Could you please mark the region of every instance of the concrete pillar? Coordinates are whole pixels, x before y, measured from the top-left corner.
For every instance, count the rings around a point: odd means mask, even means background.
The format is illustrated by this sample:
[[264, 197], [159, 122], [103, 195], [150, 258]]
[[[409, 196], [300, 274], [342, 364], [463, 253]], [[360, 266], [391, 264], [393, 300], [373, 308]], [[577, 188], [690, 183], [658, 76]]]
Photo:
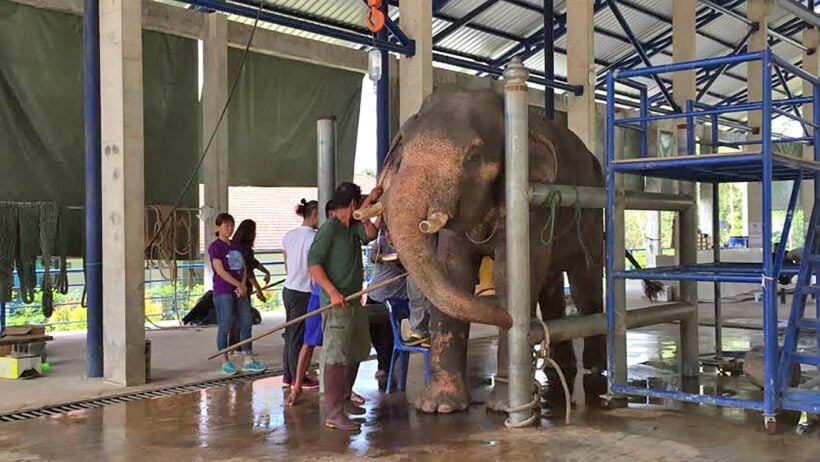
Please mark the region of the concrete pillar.
[[[804, 52], [803, 57], [803, 68], [813, 75], [820, 75], [820, 58], [818, 55], [818, 45], [820, 45], [820, 30], [816, 28], [808, 28], [803, 31], [803, 44], [810, 49], [814, 53]], [[814, 190], [814, 181], [804, 180], [801, 186], [801, 205], [804, 212], [805, 222], [806, 227], [803, 232], [808, 229], [809, 221], [815, 199]], [[813, 105], [803, 105], [802, 117], [812, 120], [813, 116]], [[809, 145], [804, 145], [803, 150], [803, 157], [806, 159], [814, 159], [813, 146]], [[813, 89], [810, 83], [803, 81], [803, 96], [809, 96], [813, 95]], [[808, 126], [809, 134], [813, 135], [813, 128]]]
[[215, 226], [214, 220], [217, 213], [228, 211], [229, 186], [228, 181], [228, 116], [227, 112], [213, 135], [228, 96], [228, 48], [227, 37], [228, 27], [227, 16], [219, 13], [207, 14], [207, 35], [203, 42], [203, 60], [204, 74], [202, 93], [202, 148], [211, 144], [202, 166], [201, 175], [204, 188], [204, 206], [213, 213], [205, 216], [203, 242], [205, 251], [203, 255], [205, 291], [211, 289], [213, 274], [207, 252], [208, 245], [214, 240]]
[[[682, 319], [680, 324], [679, 361], [679, 370], [683, 376], [697, 376], [699, 372], [699, 363], [697, 306], [698, 300], [696, 282], [680, 282], [681, 299], [692, 306], [691, 315]], [[693, 61], [697, 57], [696, 42], [696, 0], [680, 0], [673, 3], [673, 58], [675, 62]], [[693, 200], [692, 208], [680, 213], [678, 221], [679, 230], [677, 234], [679, 245], [677, 253], [681, 265], [697, 264], [697, 223], [698, 219], [696, 204]], [[673, 73], [673, 97], [679, 107], [686, 108], [688, 100], [696, 99], [696, 73], [692, 71]], [[680, 119], [678, 123], [678, 155], [687, 155], [690, 150], [694, 152], [695, 146], [687, 146], [687, 119]], [[679, 182], [679, 193], [695, 198], [695, 182]]]
[[[594, 2], [586, 1], [572, 1], [567, 3], [568, 83], [572, 85], [581, 85], [585, 88], [582, 96], [567, 94], [568, 102], [568, 127], [586, 144], [587, 148], [594, 152], [596, 139], [595, 108], [595, 101], [594, 92], [596, 80], [594, 64], [594, 30], [593, 26], [594, 12]], [[601, 153], [594, 153], [601, 159]]]
[[100, 6], [101, 107], [102, 173], [103, 259], [106, 264], [103, 268], [104, 362], [104, 379], [124, 387], [145, 383], [144, 324], [144, 162], [142, 52], [142, 0], [106, 0]]
[[415, 55], [411, 57], [401, 57], [399, 73], [400, 77], [400, 124], [404, 122], [419, 110], [423, 101], [433, 90], [432, 43], [432, 0], [403, 1], [400, 5], [401, 28], [409, 38], [415, 41]]
[[[748, 52], [764, 50], [768, 45], [768, 17], [772, 10], [774, 0], [749, 0], [747, 4], [747, 19], [759, 23], [759, 29], [750, 36], [748, 43]], [[746, 213], [746, 226], [751, 230], [750, 223], [763, 223], [762, 212], [762, 183], [748, 183], [747, 188]], [[762, 93], [762, 69], [760, 60], [747, 63], [748, 97], [748, 102], [760, 102]], [[748, 116], [748, 127], [759, 130], [761, 126], [761, 111], [749, 111]], [[759, 139], [759, 134], [751, 133], [748, 139]], [[748, 149], [760, 149], [760, 145], [749, 145]]]

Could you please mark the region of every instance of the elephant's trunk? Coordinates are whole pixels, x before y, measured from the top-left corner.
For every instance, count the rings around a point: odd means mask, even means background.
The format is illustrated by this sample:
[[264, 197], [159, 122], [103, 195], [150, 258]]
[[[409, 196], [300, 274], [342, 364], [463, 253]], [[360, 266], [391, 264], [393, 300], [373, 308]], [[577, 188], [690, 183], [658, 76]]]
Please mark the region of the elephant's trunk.
[[433, 197], [440, 200], [441, 196], [434, 191], [424, 189], [424, 185], [430, 185], [429, 177], [411, 176], [399, 174], [393, 178], [393, 183], [385, 195], [385, 215], [388, 221], [392, 240], [400, 259], [424, 295], [442, 312], [451, 317], [465, 321], [494, 325], [504, 329], [511, 328], [512, 320], [508, 312], [499, 305], [485, 301], [457, 289], [450, 281], [441, 265], [434, 255], [432, 234], [423, 233], [419, 228], [419, 223], [428, 218], [428, 210], [437, 212], [437, 202]]

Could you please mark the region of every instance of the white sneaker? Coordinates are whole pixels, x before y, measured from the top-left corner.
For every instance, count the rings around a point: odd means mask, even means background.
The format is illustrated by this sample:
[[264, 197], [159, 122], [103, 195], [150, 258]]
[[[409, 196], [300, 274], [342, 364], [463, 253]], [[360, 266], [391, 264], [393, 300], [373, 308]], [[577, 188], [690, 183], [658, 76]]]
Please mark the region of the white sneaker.
[[400, 328], [400, 334], [403, 341], [406, 341], [410, 340], [412, 331], [409, 319], [401, 319]]

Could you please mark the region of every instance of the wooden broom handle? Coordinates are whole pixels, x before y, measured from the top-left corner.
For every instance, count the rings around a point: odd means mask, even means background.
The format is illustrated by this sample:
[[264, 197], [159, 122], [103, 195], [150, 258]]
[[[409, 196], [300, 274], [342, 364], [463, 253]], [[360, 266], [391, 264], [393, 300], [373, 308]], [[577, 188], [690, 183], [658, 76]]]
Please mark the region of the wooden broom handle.
[[[220, 350], [208, 357], [208, 361], [217, 357], [239, 348], [245, 345], [272, 334], [289, 326], [303, 321], [309, 317], [320, 314], [332, 308], [333, 304], [329, 304], [314, 311], [310, 312], [277, 326], [272, 329], [232, 345], [224, 349]], [[402, 278], [406, 277], [408, 273], [404, 273], [376, 284], [367, 287], [367, 288], [345, 297], [345, 302], [350, 301], [360, 297], [365, 294], [377, 289], [396, 282]]]

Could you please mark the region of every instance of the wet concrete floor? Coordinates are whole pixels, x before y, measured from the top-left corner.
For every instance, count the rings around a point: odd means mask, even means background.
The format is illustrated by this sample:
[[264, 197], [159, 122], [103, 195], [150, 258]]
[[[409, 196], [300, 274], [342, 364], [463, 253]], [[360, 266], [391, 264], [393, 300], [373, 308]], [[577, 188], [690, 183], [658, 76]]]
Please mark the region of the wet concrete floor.
[[[297, 408], [283, 408], [281, 378], [271, 378], [201, 391], [0, 425], [0, 461], [78, 460], [89, 461], [141, 461], [350, 460], [362, 457], [401, 461], [471, 461], [475, 460], [548, 461], [777, 461], [820, 461], [820, 431], [797, 436], [793, 433], [796, 416], [791, 413], [780, 418], [782, 433], [772, 436], [764, 433], [760, 413], [660, 401], [633, 400], [629, 408], [605, 411], [584, 403], [583, 380], [577, 380], [572, 425], [564, 425], [561, 411], [551, 415], [549, 408], [537, 429], [511, 430], [503, 428], [504, 415], [488, 412], [481, 403], [488, 390], [488, 379], [495, 365], [495, 339], [470, 344], [470, 378], [474, 403], [467, 412], [450, 415], [426, 415], [416, 412], [412, 405], [422, 387], [421, 356], [413, 357], [407, 393], [384, 394], [376, 388], [374, 361], [363, 364], [355, 389], [368, 399], [368, 411], [360, 433], [350, 434], [324, 428], [319, 393], [308, 390]], [[630, 374], [634, 384], [648, 383], [656, 387], [675, 387], [674, 360], [674, 326], [661, 327], [630, 332]], [[760, 392], [743, 377], [722, 376], [707, 368], [699, 381], [683, 384], [712, 394], [758, 397]], [[738, 342], [753, 341], [749, 332], [732, 330], [729, 337]]]

